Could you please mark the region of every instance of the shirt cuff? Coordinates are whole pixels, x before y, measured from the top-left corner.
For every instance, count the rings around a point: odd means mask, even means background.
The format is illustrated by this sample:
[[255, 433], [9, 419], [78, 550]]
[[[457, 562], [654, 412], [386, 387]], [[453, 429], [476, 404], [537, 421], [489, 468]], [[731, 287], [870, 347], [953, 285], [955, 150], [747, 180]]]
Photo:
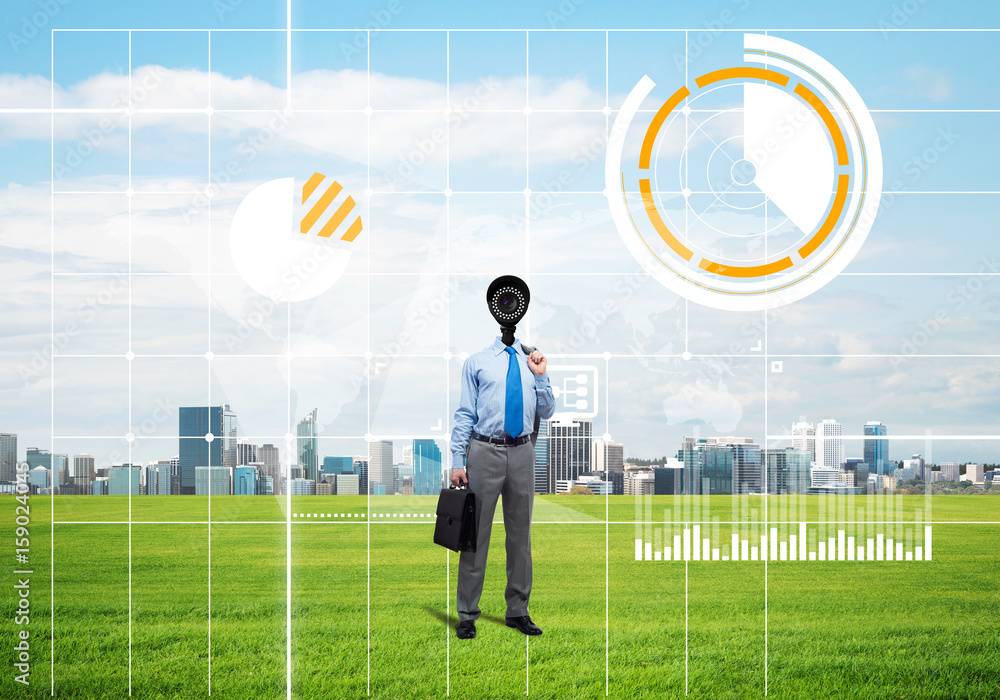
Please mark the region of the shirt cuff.
[[535, 380], [536, 384], [540, 384], [547, 385], [549, 384], [549, 378], [546, 372], [541, 375], [536, 375]]
[[464, 457], [460, 455], [453, 455], [452, 469], [465, 469]]

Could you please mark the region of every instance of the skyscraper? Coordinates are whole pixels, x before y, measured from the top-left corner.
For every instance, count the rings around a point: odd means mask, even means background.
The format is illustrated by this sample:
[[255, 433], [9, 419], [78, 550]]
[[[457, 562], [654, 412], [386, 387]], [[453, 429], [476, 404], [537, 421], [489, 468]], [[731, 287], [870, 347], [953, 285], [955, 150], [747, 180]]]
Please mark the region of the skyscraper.
[[762, 453], [760, 445], [756, 444], [752, 438], [727, 437], [715, 439], [715, 445], [729, 447], [733, 452], [733, 482], [736, 493], [761, 493], [763, 488], [762, 467]]
[[434, 495], [439, 493], [442, 487], [443, 480], [441, 452], [435, 440], [419, 439], [413, 441], [412, 448], [413, 470], [413, 495]]
[[[204, 407], [179, 407], [179, 452], [180, 494], [196, 494], [195, 467], [222, 466], [231, 467], [236, 466], [237, 456], [236, 415], [226, 403], [220, 406]], [[211, 439], [206, 438], [211, 433]]]
[[832, 419], [825, 419], [817, 425], [816, 446], [817, 450], [816, 459], [818, 466], [839, 470], [843, 462], [843, 430], [841, 424]]
[[237, 439], [237, 466], [253, 463], [258, 461], [258, 446], [256, 443]]
[[581, 420], [564, 423], [548, 421], [548, 474], [547, 493], [555, 493], [556, 481], [565, 480], [576, 480], [580, 474], [591, 470], [592, 421]]
[[149, 464], [146, 468], [146, 495], [170, 495], [171, 491], [171, 480], [172, 472], [169, 460], [163, 460]]
[[805, 449], [785, 448], [783, 449], [769, 449], [766, 456], [767, 466], [767, 492], [773, 494], [782, 494], [789, 493], [806, 494], [811, 485], [810, 465], [812, 460], [810, 452]]
[[792, 447], [797, 450], [804, 450], [809, 452], [811, 461], [816, 461], [816, 436], [815, 426], [811, 423], [799, 422], [793, 424], [792, 429], [793, 442]]
[[109, 469], [107, 482], [109, 495], [131, 495], [135, 496], [140, 494], [140, 487], [141, 467], [128, 464], [124, 464], [117, 466], [113, 466]]
[[[872, 473], [882, 475], [887, 474], [887, 441], [878, 439], [865, 439], [864, 444], [864, 461], [869, 467]], [[864, 436], [887, 436], [887, 427], [879, 421], [868, 421], [864, 427]]]
[[73, 456], [73, 478], [76, 489], [76, 493], [82, 495], [90, 495], [92, 483], [96, 478], [95, 467], [95, 459], [93, 455], [81, 454]]
[[10, 433], [0, 433], [0, 482], [8, 482], [12, 483], [16, 481], [17, 447], [17, 435]]
[[360, 494], [368, 494], [368, 461], [364, 459], [355, 459], [353, 463], [353, 473], [358, 476], [358, 486]]
[[718, 445], [715, 438], [703, 438], [685, 437], [677, 457], [683, 464], [683, 493], [690, 495], [709, 494], [731, 494], [739, 492], [734, 467], [734, 451], [731, 445]]
[[259, 493], [258, 488], [258, 473], [256, 467], [250, 466], [239, 466], [233, 470], [233, 491], [235, 495], [256, 495]]
[[370, 494], [376, 492], [371, 488], [376, 484], [380, 484], [385, 488], [385, 492], [389, 494], [393, 493], [394, 479], [393, 443], [390, 439], [368, 442], [369, 451], [368, 468], [368, 482]]
[[297, 426], [297, 459], [304, 472], [304, 478], [317, 482], [318, 466], [318, 443], [316, 429], [317, 411], [315, 407]]
[[548, 432], [549, 420], [540, 420], [537, 440], [534, 449], [535, 454], [534, 475], [534, 489], [535, 493], [546, 493], [548, 489], [548, 459], [549, 449]]

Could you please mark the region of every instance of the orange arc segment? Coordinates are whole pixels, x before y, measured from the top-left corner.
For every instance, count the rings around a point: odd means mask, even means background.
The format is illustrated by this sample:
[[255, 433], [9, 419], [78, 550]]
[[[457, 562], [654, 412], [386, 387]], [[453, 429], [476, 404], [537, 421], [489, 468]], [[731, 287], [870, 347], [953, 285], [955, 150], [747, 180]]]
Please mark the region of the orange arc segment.
[[335, 229], [342, 223], [353, 208], [355, 203], [352, 197], [348, 196], [344, 202], [339, 207], [323, 227], [317, 235], [321, 237], [330, 237]]
[[303, 218], [300, 225], [300, 231], [305, 234], [315, 223], [342, 189], [342, 185], [335, 181], [333, 183], [310, 210]]
[[696, 78], [696, 84], [700, 87], [719, 81], [733, 79], [761, 79], [777, 83], [786, 87], [790, 77], [781, 73], [767, 69], [747, 66], [745, 67], [735, 67], [718, 70], [703, 75]]
[[794, 92], [804, 99], [820, 116], [824, 122], [832, 137], [835, 145], [839, 165], [848, 165], [848, 158], [845, 140], [839, 126], [825, 103], [814, 93], [801, 83], [795, 86]]
[[659, 130], [670, 113], [680, 102], [691, 94], [686, 86], [682, 86], [669, 98], [663, 104], [654, 116], [646, 132], [641, 149], [639, 163], [639, 169], [649, 169], [653, 145]]
[[644, 209], [657, 232], [664, 241], [672, 250], [686, 261], [690, 260], [693, 255], [692, 251], [686, 248], [669, 230], [658, 213], [651, 191], [649, 179], [640, 179], [639, 183]]
[[827, 217], [816, 233], [798, 252], [803, 259], [814, 252], [824, 241], [832, 230], [840, 216], [846, 201], [849, 178], [848, 174], [841, 174], [838, 178], [837, 189], [833, 205]]
[[758, 277], [776, 273], [789, 268], [794, 264], [789, 256], [779, 260], [759, 266], [743, 266], [725, 265], [704, 259], [699, 263], [699, 267], [711, 273], [718, 274], [723, 276], [743, 278]]
[[304, 185], [302, 195], [302, 204], [304, 204], [312, 194], [325, 176], [319, 173], [314, 173]]
[[362, 229], [362, 221], [359, 215], [340, 239], [346, 241], [353, 242]]

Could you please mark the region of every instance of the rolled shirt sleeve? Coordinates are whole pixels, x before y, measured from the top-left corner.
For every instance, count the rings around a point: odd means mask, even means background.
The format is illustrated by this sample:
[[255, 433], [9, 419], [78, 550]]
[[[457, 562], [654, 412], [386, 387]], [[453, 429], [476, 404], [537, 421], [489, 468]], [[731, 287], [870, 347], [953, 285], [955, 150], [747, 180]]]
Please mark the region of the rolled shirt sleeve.
[[536, 411], [541, 419], [549, 419], [554, 414], [555, 404], [553, 392], [547, 372], [535, 377], [536, 384], [535, 385], [537, 402], [536, 407]]
[[472, 430], [478, 419], [477, 411], [478, 385], [472, 360], [468, 358], [463, 365], [460, 403], [455, 413], [455, 423], [451, 436], [452, 469], [463, 469], [465, 465], [465, 457]]

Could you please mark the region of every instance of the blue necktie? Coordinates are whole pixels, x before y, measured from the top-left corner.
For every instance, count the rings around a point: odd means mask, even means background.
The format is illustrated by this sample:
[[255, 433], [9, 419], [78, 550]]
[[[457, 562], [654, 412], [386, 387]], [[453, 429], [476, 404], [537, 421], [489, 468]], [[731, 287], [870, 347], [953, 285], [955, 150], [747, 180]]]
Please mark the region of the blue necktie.
[[505, 350], [510, 354], [506, 379], [505, 418], [504, 429], [513, 438], [517, 438], [523, 430], [523, 401], [520, 369], [514, 348], [508, 346]]

